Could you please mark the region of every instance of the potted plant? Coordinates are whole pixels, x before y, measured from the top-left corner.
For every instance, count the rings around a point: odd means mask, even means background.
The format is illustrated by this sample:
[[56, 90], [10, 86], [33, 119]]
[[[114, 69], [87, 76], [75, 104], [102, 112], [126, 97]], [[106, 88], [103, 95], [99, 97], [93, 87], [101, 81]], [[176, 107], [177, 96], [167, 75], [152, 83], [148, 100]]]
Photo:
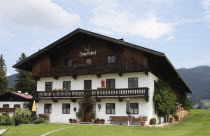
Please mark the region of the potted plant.
[[76, 117], [78, 118], [78, 122], [82, 121], [81, 120], [81, 114], [82, 114], [80, 110], [76, 113]]
[[101, 119], [101, 124], [104, 124], [105, 122], [105, 120], [103, 119]]
[[72, 119], [70, 117], [69, 122], [70, 123], [72, 123]]
[[91, 122], [94, 123], [95, 114], [92, 110], [89, 114], [89, 118], [93, 121]]
[[145, 122], [147, 121], [147, 116], [141, 116], [140, 118], [140, 122], [141, 126], [145, 126]]
[[73, 118], [72, 123], [76, 123], [76, 119], [74, 119]]
[[95, 121], [96, 124], [99, 124], [100, 119], [98, 117]]

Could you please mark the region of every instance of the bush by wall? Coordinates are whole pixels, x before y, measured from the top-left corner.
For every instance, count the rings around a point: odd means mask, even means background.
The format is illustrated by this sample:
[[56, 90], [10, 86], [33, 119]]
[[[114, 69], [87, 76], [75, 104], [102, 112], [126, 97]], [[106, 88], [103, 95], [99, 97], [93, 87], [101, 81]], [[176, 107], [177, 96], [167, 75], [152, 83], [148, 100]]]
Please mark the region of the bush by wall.
[[13, 117], [15, 122], [15, 124], [16, 126], [22, 124], [27, 124], [32, 123], [30, 121], [31, 115], [31, 111], [27, 108], [17, 108], [15, 111], [15, 113]]
[[40, 119], [36, 119], [34, 122], [34, 124], [38, 124], [45, 123], [45, 120], [42, 118], [38, 118]]
[[176, 112], [176, 108], [177, 98], [175, 94], [173, 93], [172, 89], [168, 83], [161, 80], [159, 80], [159, 81], [155, 83], [155, 88], [154, 99], [156, 112], [158, 113], [158, 116], [164, 117], [170, 114], [174, 114]]
[[11, 125], [12, 124], [12, 120], [9, 115], [0, 115], [0, 125]]
[[151, 118], [150, 121], [150, 125], [156, 125], [156, 119], [155, 118]]

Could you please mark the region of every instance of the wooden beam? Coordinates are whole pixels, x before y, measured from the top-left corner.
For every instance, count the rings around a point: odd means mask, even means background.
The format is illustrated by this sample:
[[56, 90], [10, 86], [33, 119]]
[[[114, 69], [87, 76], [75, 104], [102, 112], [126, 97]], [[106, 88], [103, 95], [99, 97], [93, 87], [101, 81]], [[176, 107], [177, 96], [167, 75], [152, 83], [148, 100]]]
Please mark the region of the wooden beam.
[[124, 74], [122, 72], [118, 72], [118, 75], [121, 76]]
[[40, 80], [40, 77], [38, 76], [32, 76], [32, 78], [36, 81]]
[[98, 78], [101, 77], [101, 73], [96, 73], [96, 75]]
[[119, 103], [120, 102], [123, 102], [123, 98], [118, 98]]
[[53, 76], [54, 79], [58, 80], [59, 78], [59, 76]]
[[77, 79], [77, 75], [72, 75], [72, 77], [76, 80]]
[[96, 102], [101, 102], [101, 99], [100, 98], [96, 98]]
[[71, 99], [71, 101], [75, 103], [76, 101], [76, 99]]
[[52, 99], [53, 102], [57, 103], [58, 101], [58, 99]]

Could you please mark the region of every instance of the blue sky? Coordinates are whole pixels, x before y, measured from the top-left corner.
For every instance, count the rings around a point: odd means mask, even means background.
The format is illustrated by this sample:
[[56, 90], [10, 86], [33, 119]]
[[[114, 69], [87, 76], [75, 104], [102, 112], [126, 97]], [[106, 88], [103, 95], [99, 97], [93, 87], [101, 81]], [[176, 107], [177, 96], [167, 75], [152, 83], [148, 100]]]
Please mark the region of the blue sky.
[[133, 0], [132, 2], [129, 0], [50, 0], [6, 0], [7, 1], [0, 0], [0, 54], [3, 54], [6, 61], [8, 71], [8, 75], [15, 73], [15, 71], [12, 67], [16, 62], [21, 53], [25, 52], [28, 56], [43, 48], [58, 39], [69, 33], [77, 28], [81, 28], [116, 38], [124, 38], [125, 41], [156, 50], [165, 53], [176, 68], [189, 68], [201, 65], [210, 65], [210, 0]]

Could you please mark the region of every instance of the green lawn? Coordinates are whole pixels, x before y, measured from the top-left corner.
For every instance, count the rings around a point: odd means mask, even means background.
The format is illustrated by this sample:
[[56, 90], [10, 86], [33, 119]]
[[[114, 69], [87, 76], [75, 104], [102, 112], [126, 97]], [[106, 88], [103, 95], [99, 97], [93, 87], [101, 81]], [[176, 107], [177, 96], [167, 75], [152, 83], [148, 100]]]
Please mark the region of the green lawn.
[[190, 115], [189, 117], [185, 119], [180, 123], [167, 127], [163, 128], [145, 127], [137, 126], [133, 126], [127, 127], [129, 126], [109, 125], [72, 125], [52, 124], [30, 125], [23, 125], [16, 127], [12, 127], [2, 136], [38, 136], [47, 132], [58, 129], [70, 126], [72, 126], [73, 127], [69, 128], [56, 132], [49, 134], [49, 136], [96, 136], [94, 135], [101, 136], [210, 136], [210, 110], [191, 110]]

